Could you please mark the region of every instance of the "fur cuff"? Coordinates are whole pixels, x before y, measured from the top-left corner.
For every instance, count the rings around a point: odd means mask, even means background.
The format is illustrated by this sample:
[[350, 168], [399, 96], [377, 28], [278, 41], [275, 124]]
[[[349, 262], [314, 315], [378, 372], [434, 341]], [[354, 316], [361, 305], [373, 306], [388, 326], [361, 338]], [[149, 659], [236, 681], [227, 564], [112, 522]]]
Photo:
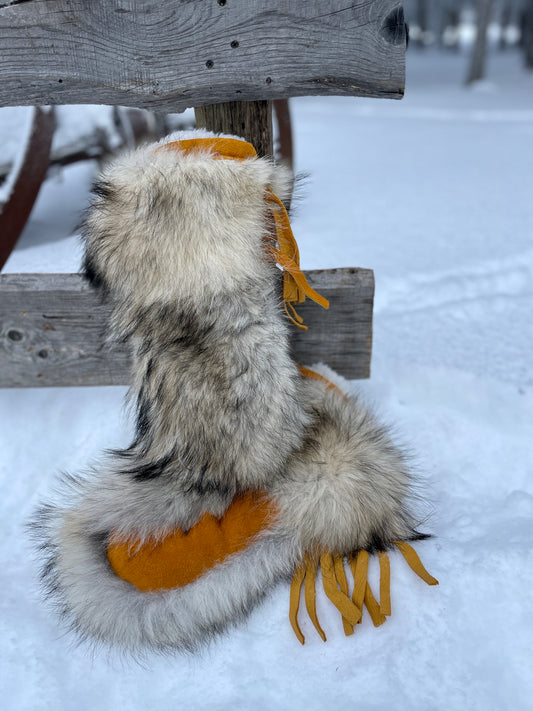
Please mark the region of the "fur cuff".
[[395, 541], [419, 539], [414, 518], [409, 509], [409, 498], [412, 494], [412, 483], [405, 455], [393, 442], [388, 430], [354, 394], [344, 393], [328, 379], [332, 373], [327, 367], [313, 368], [310, 377], [305, 378], [303, 400], [307, 411], [313, 415], [313, 422], [306, 428], [302, 446], [287, 460], [285, 476], [276, 480], [270, 490], [280, 509], [280, 527], [296, 536], [302, 555], [327, 551], [343, 555], [359, 550], [384, 551]]

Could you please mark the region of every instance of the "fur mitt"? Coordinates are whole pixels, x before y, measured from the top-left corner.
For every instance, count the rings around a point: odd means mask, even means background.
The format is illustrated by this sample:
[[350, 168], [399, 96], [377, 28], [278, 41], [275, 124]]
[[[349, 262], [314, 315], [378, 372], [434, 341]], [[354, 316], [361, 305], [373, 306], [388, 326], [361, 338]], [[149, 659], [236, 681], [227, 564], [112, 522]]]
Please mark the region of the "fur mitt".
[[[314, 606], [314, 581], [320, 564], [325, 591], [341, 613], [347, 635], [360, 620], [364, 603], [377, 625], [389, 614], [387, 559], [384, 551], [396, 544], [416, 571], [431, 584], [437, 582], [426, 573], [406, 541], [421, 537], [408, 506], [410, 479], [404, 457], [366, 408], [317, 372], [298, 367], [289, 356], [287, 321], [282, 307], [308, 296], [321, 303], [299, 270], [290, 226], [276, 193], [283, 197], [290, 177], [239, 139], [198, 134], [173, 136], [160, 146], [148, 146], [119, 159], [103, 173], [85, 224], [85, 273], [113, 301], [112, 336], [131, 341], [135, 353], [130, 395], [137, 409], [136, 439], [128, 449], [112, 453], [104, 463], [88, 475], [64, 481], [64, 503], [41, 505], [32, 525], [45, 559], [41, 573], [47, 590], [67, 621], [82, 637], [132, 650], [190, 650], [243, 618], [277, 581], [292, 578], [290, 622], [302, 642], [297, 618], [300, 589], [305, 580], [305, 601], [312, 620], [323, 637]], [[369, 551], [379, 551], [382, 568], [381, 600], [377, 604], [365, 579]], [[285, 268], [284, 298], [280, 300], [277, 263]], [[344, 559], [352, 569], [354, 588], [349, 594]]]

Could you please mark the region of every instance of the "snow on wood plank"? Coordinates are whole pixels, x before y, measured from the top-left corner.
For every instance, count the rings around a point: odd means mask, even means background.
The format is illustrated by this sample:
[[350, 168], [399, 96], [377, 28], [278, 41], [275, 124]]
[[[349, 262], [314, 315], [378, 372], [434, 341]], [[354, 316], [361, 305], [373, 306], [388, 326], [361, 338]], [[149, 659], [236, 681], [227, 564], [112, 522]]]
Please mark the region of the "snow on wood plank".
[[[106, 342], [105, 335], [110, 306], [102, 301], [101, 296], [77, 274], [9, 274], [0, 276], [0, 387], [67, 386], [90, 385], [124, 385], [129, 383], [131, 356], [129, 346]], [[309, 301], [297, 308], [309, 328], [305, 333], [295, 327], [292, 332], [294, 358], [300, 363], [309, 365], [318, 361], [324, 362], [347, 378], [365, 378], [369, 376], [372, 341], [372, 313], [374, 286], [372, 270], [346, 268], [307, 272], [308, 282], [331, 302], [329, 312]]]
[[157, 3], [146, 0], [121, 0], [120, 4], [101, 0], [28, 0], [7, 5], [0, 3], [0, 106], [17, 105], [91, 103], [114, 104], [171, 110], [233, 100], [255, 100], [307, 95], [340, 95], [402, 98], [404, 89], [406, 31], [401, 3], [396, 0], [376, 0], [369, 2], [338, 0], [230, 0], [169, 0]]

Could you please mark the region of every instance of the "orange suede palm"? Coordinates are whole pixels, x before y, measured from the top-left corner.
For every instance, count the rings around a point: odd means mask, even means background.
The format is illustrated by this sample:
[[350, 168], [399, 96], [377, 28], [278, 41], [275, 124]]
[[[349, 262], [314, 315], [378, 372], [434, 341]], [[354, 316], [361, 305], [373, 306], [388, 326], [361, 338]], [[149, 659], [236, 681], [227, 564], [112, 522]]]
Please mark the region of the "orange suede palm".
[[204, 514], [198, 523], [187, 532], [177, 529], [160, 541], [150, 541], [141, 545], [132, 540], [118, 540], [111, 537], [107, 551], [109, 561], [116, 575], [144, 592], [175, 588], [191, 583], [215, 565], [231, 555], [247, 547], [253, 538], [271, 523], [277, 513], [273, 502], [256, 493], [247, 493], [236, 498], [220, 520], [210, 514]]

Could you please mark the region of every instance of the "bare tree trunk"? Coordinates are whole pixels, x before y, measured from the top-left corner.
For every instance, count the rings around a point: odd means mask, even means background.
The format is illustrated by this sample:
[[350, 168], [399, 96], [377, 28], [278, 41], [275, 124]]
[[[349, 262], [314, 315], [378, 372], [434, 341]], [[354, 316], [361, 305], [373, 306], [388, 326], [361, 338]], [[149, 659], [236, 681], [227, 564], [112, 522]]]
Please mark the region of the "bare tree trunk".
[[417, 0], [416, 19], [417, 24], [419, 28], [419, 45], [424, 48], [426, 44], [426, 38], [428, 27], [427, 4], [426, 0]]
[[470, 66], [466, 81], [467, 85], [484, 78], [485, 74], [486, 52], [487, 31], [492, 11], [494, 4], [494, 0], [477, 0], [477, 33], [472, 54]]
[[511, 23], [513, 2], [512, 0], [505, 0], [502, 7], [501, 11], [500, 24], [500, 31], [499, 46], [500, 50], [504, 50], [508, 48], [509, 44], [508, 42], [507, 35], [508, 30]]
[[441, 10], [439, 36], [439, 45], [441, 48], [459, 50], [459, 35], [460, 13], [460, 9], [457, 2], [444, 2]]
[[522, 38], [521, 43], [524, 53], [525, 66], [529, 69], [533, 69], [533, 0], [526, 0], [526, 5], [523, 11], [522, 22], [521, 24], [522, 28]]

